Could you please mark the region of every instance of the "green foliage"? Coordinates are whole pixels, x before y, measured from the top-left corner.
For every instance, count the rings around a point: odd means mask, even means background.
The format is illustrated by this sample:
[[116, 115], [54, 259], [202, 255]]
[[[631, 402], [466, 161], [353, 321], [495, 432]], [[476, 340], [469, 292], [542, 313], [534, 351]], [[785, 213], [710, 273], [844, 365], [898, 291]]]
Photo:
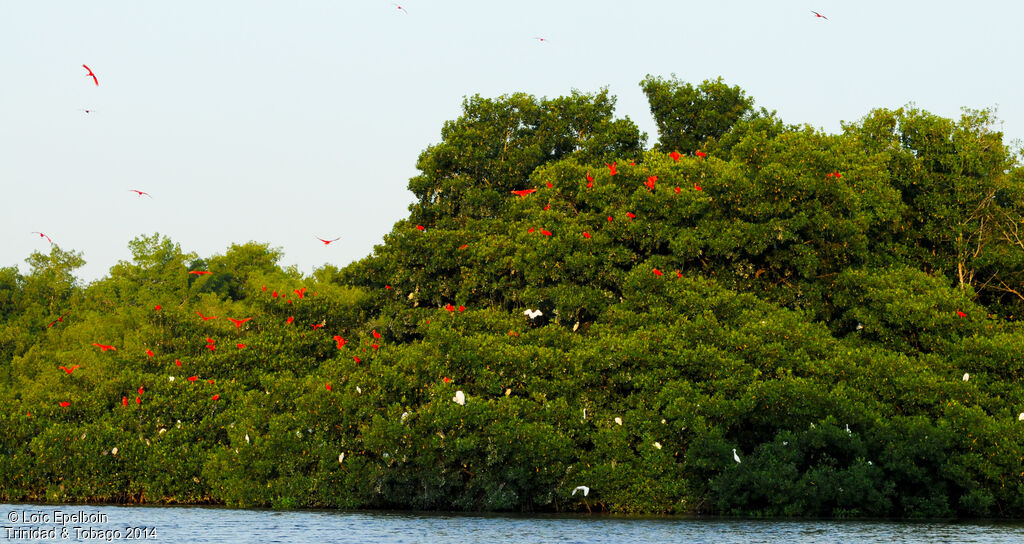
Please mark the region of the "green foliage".
[[[1024, 248], [1016, 231], [1024, 212], [1023, 174], [983, 110], [952, 121], [914, 109], [876, 110], [837, 135], [785, 124], [718, 79], [698, 86], [650, 77], [643, 81], [662, 139], [648, 152], [634, 124], [612, 118], [614, 99], [604, 91], [546, 100], [522, 94], [466, 99], [461, 117], [444, 125], [441, 142], [423, 152], [410, 187], [418, 200], [371, 255], [342, 269], [328, 263], [308, 277], [280, 266], [281, 251], [256, 242], [232, 246], [221, 255], [198, 256], [157, 233], [131, 241], [132, 260], [116, 264], [106, 278], [83, 286], [73, 276], [82, 256], [59, 248], [29, 257], [30, 273], [0, 268], [0, 427], [0, 501], [209, 503], [272, 508], [400, 508], [481, 511], [594, 511], [762, 516], [903, 517], [1019, 517], [1024, 515], [1024, 444], [1023, 329], [1015, 317], [1021, 310]], [[586, 498], [572, 492], [580, 484], [592, 489]]]

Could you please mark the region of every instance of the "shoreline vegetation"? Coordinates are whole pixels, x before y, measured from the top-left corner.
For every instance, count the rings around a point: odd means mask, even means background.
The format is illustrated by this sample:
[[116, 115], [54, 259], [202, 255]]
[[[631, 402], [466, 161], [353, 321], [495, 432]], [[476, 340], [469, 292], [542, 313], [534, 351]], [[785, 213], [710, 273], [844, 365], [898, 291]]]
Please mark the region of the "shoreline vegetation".
[[608, 90], [547, 99], [523, 94], [466, 98], [460, 118], [444, 124], [441, 141], [424, 149], [409, 185], [417, 200], [370, 256], [342, 268], [327, 263], [308, 276], [278, 265], [282, 251], [257, 242], [231, 245], [222, 255], [198, 256], [157, 233], [130, 242], [133, 259], [113, 265], [107, 277], [84, 285], [74, 277], [84, 256], [56, 246], [28, 257], [29, 273], [0, 269], [0, 502], [217, 505], [234, 507], [834, 518], [1024, 518], [1024, 327], [1024, 171], [987, 110], [965, 110], [957, 121], [910, 107], [873, 110], [835, 135], [787, 123], [720, 78], [697, 85], [650, 75], [641, 82], [660, 134], [652, 147], [629, 119], [616, 119]]

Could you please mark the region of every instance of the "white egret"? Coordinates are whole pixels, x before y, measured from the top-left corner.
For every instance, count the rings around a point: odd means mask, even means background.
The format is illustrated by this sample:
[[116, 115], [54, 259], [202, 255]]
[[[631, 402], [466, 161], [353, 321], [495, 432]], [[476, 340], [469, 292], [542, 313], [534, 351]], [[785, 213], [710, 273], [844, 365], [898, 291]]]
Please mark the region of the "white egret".
[[614, 419], [615, 423], [621, 426], [623, 423], [621, 417], [615, 417]]
[[341, 464], [343, 462], [345, 455], [343, 451], [339, 456], [338, 459], [339, 464]]
[[653, 444], [653, 446], [657, 449], [662, 449], [662, 444], [661, 446], [660, 442], [655, 441]]
[[409, 412], [405, 411], [401, 416], [401, 421], [403, 421], [409, 416]]
[[542, 311], [538, 309], [536, 310], [532, 310], [528, 309], [523, 312], [527, 317], [531, 319], [535, 319], [538, 317], [543, 315]]
[[118, 448], [117, 447], [113, 447], [115, 448], [112, 448], [111, 453], [112, 455], [116, 456], [118, 452]]
[[845, 429], [848, 434], [852, 434], [852, 432], [847, 423], [845, 426]]
[[963, 378], [962, 378], [965, 382], [969, 380], [969, 373], [964, 373]]
[[452, 400], [460, 405], [465, 405], [466, 397], [464, 393], [460, 390], [457, 390]]
[[588, 496], [590, 489], [589, 487], [585, 486], [578, 486], [573, 490], [572, 494], [573, 496], [575, 495], [577, 491], [582, 491], [584, 497]]
[[738, 455], [735, 448], [732, 451], [735, 462], [740, 463], [741, 463], [740, 457]]
[[248, 434], [245, 434], [245, 441], [248, 443], [246, 444], [250, 444], [250, 438]]
[[1024, 421], [1024, 412], [1023, 412], [1019, 414], [1018, 419], [1020, 421]]

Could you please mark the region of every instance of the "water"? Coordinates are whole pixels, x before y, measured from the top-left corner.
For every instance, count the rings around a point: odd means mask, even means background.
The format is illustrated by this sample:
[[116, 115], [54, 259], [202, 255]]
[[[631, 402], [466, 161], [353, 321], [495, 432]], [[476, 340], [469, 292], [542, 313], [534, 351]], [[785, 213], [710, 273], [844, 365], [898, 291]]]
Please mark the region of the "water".
[[[796, 543], [881, 543], [892, 544], [915, 543], [1024, 543], [1024, 522], [919, 523], [911, 522], [714, 520], [667, 518], [630, 518], [591, 516], [558, 516], [474, 515], [366, 512], [238, 510], [219, 508], [183, 507], [155, 507], [0, 505], [0, 542], [89, 542], [186, 543], [320, 543], [341, 542], [364, 543], [587, 543], [599, 542], [616, 543], [656, 542], [673, 543]], [[81, 512], [86, 520], [67, 519], [70, 515]], [[41, 531], [55, 536], [34, 537]]]

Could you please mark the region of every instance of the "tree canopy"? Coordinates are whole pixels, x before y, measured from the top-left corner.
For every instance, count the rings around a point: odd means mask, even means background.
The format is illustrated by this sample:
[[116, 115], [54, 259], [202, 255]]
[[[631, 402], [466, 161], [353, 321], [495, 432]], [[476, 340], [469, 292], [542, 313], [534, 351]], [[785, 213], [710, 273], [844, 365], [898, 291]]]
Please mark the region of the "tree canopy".
[[[282, 250], [253, 242], [229, 247], [222, 255], [198, 256], [158, 233], [131, 241], [132, 260], [115, 264], [107, 277], [84, 286], [74, 278], [83, 256], [60, 248], [28, 256], [29, 272], [0, 267], [0, 422], [0, 501], [214, 503], [241, 506], [712, 514], [754, 516], [1019, 517], [1024, 515], [1024, 364], [1022, 235], [1024, 172], [984, 109], [949, 120], [912, 107], [874, 110], [836, 134], [783, 122], [719, 79], [698, 85], [650, 76], [642, 82], [661, 136], [652, 149], [629, 119], [616, 119], [608, 90], [551, 99], [520, 94], [466, 98], [461, 117], [445, 124], [440, 141], [423, 151], [409, 188], [418, 199], [371, 255], [349, 265], [326, 264], [308, 277], [279, 265]], [[579, 484], [591, 488], [587, 499], [571, 493]]]

